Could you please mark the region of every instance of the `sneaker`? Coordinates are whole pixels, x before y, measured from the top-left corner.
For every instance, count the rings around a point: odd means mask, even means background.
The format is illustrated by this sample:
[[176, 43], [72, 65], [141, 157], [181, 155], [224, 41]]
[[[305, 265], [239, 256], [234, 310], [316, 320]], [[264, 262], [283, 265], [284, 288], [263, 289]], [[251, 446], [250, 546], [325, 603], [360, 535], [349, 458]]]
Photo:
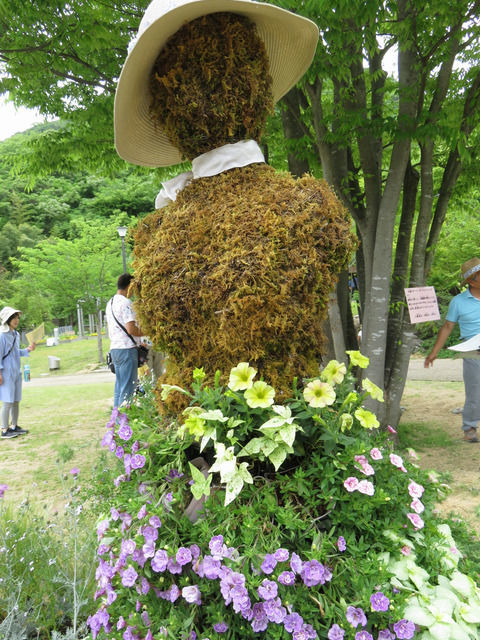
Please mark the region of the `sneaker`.
[[7, 439], [17, 437], [19, 434], [10, 428], [5, 429], [7, 430], [2, 430], [1, 437], [3, 439]]
[[463, 432], [465, 433], [464, 434], [464, 440], [471, 443], [475, 443], [479, 442], [479, 439], [477, 435], [477, 430], [473, 427]]
[[18, 425], [13, 428], [9, 429], [18, 435], [26, 434], [30, 432], [29, 431], [20, 427]]

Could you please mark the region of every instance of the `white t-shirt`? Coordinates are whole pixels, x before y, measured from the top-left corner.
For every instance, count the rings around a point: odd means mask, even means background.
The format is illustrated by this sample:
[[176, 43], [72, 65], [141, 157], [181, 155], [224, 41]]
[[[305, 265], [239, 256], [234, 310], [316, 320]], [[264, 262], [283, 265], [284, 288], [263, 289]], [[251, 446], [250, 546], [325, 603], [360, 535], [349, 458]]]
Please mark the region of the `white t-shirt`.
[[[106, 313], [110, 342], [111, 340], [110, 349], [124, 349], [136, 347], [132, 340], [118, 324], [112, 314], [112, 306], [116, 319], [126, 328], [126, 323], [137, 320], [131, 302], [127, 297], [116, 293], [106, 306]], [[135, 336], [132, 336], [133, 340], [137, 343]]]

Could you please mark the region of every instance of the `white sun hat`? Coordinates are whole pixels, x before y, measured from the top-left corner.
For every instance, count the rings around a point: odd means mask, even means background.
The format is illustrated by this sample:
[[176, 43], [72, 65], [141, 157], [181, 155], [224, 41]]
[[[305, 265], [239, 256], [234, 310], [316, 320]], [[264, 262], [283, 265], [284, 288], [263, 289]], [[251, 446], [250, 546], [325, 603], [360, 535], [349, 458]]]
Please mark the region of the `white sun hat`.
[[4, 306], [0, 311], [0, 332], [9, 332], [10, 328], [7, 322], [15, 313], [21, 314], [21, 311], [13, 308], [9, 306]]
[[123, 67], [119, 80], [115, 97], [114, 118], [115, 144], [118, 154], [124, 159], [134, 164], [151, 167], [169, 166], [180, 163], [182, 159], [180, 152], [170, 142], [166, 135], [156, 126], [149, 112], [151, 98], [149, 87], [151, 70], [159, 53], [170, 37], [185, 24], [210, 13], [229, 12], [247, 17], [255, 23], [258, 35], [264, 42], [269, 62], [269, 68], [273, 81], [272, 87], [273, 97], [276, 102], [295, 85], [309, 67], [314, 57], [319, 34], [317, 25], [310, 20], [273, 5], [252, 0], [153, 0], [147, 8], [139, 26], [138, 32]]

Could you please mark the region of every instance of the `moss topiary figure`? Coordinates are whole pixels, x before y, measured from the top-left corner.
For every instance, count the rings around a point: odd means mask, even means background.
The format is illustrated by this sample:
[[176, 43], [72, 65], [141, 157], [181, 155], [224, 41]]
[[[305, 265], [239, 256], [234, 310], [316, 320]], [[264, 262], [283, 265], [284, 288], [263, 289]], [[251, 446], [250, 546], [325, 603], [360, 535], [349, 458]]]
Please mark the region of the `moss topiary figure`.
[[[289, 394], [292, 376], [315, 376], [324, 346], [321, 324], [325, 317], [328, 298], [339, 271], [346, 267], [355, 243], [344, 208], [324, 181], [307, 176], [297, 180], [287, 173], [279, 174], [260, 160], [250, 163], [193, 179], [176, 195], [176, 200], [139, 222], [135, 236], [134, 258], [136, 307], [141, 323], [157, 348], [169, 354], [167, 370], [160, 382], [184, 385], [190, 380], [193, 368], [202, 365], [209, 376], [219, 369], [227, 371], [240, 361], [249, 361], [282, 394]], [[150, 112], [156, 127], [179, 151], [182, 157], [195, 162], [198, 156], [207, 157], [211, 150], [249, 140], [259, 141], [274, 101], [267, 52], [253, 22], [244, 16], [222, 12], [205, 15], [183, 25], [161, 49], [150, 74]]]

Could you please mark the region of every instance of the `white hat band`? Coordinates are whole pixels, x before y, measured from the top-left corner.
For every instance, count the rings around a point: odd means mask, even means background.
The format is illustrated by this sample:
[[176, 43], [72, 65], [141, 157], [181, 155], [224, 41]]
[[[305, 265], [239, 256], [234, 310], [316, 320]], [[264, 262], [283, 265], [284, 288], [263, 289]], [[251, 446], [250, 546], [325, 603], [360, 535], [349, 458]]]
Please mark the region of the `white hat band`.
[[477, 265], [476, 265], [467, 271], [463, 274], [463, 278], [464, 280], [466, 279], [475, 273], [479, 271], [480, 271], [480, 264], [479, 264]]

